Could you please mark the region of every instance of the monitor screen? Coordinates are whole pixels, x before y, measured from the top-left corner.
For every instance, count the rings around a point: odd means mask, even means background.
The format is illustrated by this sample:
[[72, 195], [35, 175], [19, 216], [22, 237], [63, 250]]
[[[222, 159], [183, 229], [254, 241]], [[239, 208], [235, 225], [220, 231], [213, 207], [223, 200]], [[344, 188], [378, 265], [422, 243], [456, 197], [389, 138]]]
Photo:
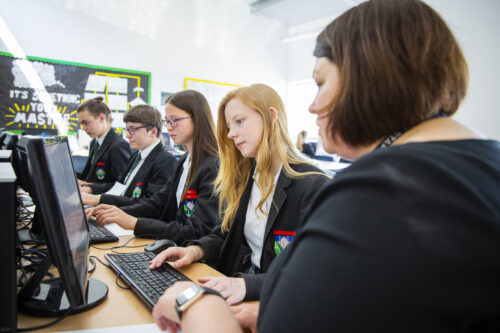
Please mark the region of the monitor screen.
[[60, 144], [48, 144], [44, 146], [48, 164], [48, 169], [55, 191], [59, 208], [73, 260], [73, 266], [78, 276], [79, 283], [83, 290], [85, 286], [86, 272], [86, 262], [89, 239], [86, 219], [79, 193], [78, 186], [73, 168], [68, 144], [65, 142]]
[[[25, 135], [20, 138], [15, 148], [12, 152], [12, 158], [11, 162], [17, 177], [17, 183], [24, 191], [28, 192], [33, 202], [36, 202], [36, 194], [31, 189], [30, 175], [28, 171], [28, 143], [33, 140], [42, 140], [44, 144], [48, 144], [60, 142], [65, 142], [66, 138], [64, 137], [41, 137], [29, 135]], [[39, 221], [40, 217], [38, 210], [36, 210], [33, 219], [30, 230], [24, 230], [19, 233], [22, 242], [29, 242], [33, 240], [43, 240], [44, 238]]]
[[[12, 165], [16, 174], [18, 185], [27, 192], [29, 192], [30, 183], [29, 179], [28, 166], [28, 162], [27, 149], [28, 143], [32, 140], [38, 140], [42, 139], [45, 144], [55, 143], [60, 142], [65, 142], [68, 138], [61, 136], [45, 137], [41, 137], [29, 135], [25, 135], [20, 138], [19, 139], [16, 146], [13, 150], [12, 155]], [[29, 194], [33, 196], [33, 192]]]
[[53, 262], [58, 267], [70, 304], [75, 305], [83, 302], [87, 279], [87, 259], [89, 239], [85, 216], [71, 159], [68, 143], [64, 141], [52, 143], [46, 142], [42, 139], [28, 141], [28, 162], [31, 184], [36, 195], [36, 203], [41, 215], [42, 227], [44, 231], [49, 252]]

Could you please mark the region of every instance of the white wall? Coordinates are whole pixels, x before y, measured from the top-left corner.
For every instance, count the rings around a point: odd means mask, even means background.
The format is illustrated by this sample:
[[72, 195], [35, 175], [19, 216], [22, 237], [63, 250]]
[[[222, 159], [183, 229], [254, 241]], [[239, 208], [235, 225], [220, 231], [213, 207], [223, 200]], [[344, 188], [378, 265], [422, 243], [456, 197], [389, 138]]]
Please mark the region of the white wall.
[[[288, 29], [277, 20], [250, 14], [247, 6], [240, 0], [0, 0], [0, 13], [28, 55], [152, 72], [152, 105], [160, 105], [160, 91], [182, 91], [184, 77], [190, 77], [244, 85], [259, 82], [267, 83], [274, 87], [287, 102], [292, 138], [303, 128], [314, 128], [314, 117], [309, 116], [306, 108], [313, 96], [311, 86], [300, 93], [295, 88], [286, 88], [290, 84], [296, 88], [296, 81], [310, 80], [313, 61], [314, 38], [283, 44], [280, 38], [300, 30], [314, 30], [321, 22]], [[500, 58], [500, 43], [497, 35], [500, 30], [500, 0], [427, 0], [447, 21], [462, 47], [469, 64], [470, 80], [468, 95], [455, 117], [491, 138], [500, 139], [500, 68], [497, 64]], [[0, 41], [0, 51], [7, 51], [4, 45]], [[309, 134], [312, 138], [317, 135], [313, 129]], [[344, 1], [346, 9], [350, 6]]]
[[[287, 61], [287, 48], [278, 39], [286, 34], [286, 27], [275, 20], [250, 14], [247, 5], [240, 1], [231, 0], [17, 0], [0, 0], [0, 13], [27, 55], [69, 61], [152, 72], [152, 105], [160, 106], [160, 91], [173, 92], [183, 90], [184, 78], [188, 77], [244, 85], [260, 82], [272, 85], [284, 98], [286, 93]], [[5, 45], [0, 42], [0, 50], [8, 52]]]
[[426, 0], [447, 22], [461, 46], [469, 66], [469, 83], [467, 96], [457, 113], [456, 118], [487, 136], [496, 139], [500, 139], [500, 45], [499, 41], [500, 23], [500, 1], [496, 0]]
[[[499, 37], [500, 27], [500, 0], [426, 0], [447, 22], [462, 48], [469, 66], [470, 79], [466, 98], [457, 113], [455, 118], [491, 138], [500, 139], [500, 41]], [[314, 59], [312, 55], [315, 38], [288, 43], [288, 75], [289, 81], [300, 81], [310, 78]], [[310, 128], [311, 118], [303, 108], [304, 102], [299, 108], [293, 105], [287, 106], [292, 120], [290, 125], [292, 136], [302, 128]], [[312, 98], [310, 89], [304, 91], [304, 98]], [[304, 121], [298, 121], [299, 117], [303, 117]], [[310, 132], [309, 136], [315, 136]]]

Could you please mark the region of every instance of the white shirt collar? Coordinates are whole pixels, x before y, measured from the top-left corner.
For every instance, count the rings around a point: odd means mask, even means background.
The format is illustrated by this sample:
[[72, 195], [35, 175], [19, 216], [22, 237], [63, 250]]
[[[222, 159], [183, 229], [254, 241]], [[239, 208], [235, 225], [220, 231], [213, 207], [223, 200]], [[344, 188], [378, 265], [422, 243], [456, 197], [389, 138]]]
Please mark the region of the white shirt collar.
[[151, 152], [157, 145], [161, 143], [159, 140], [158, 141], [141, 150], [140, 151], [141, 156], [141, 160], [145, 160]]
[[104, 139], [105, 141], [106, 136], [109, 132], [111, 129], [111, 128], [107, 130], [109, 131], [107, 131], [100, 137], [96, 139], [99, 145], [99, 147], [101, 147], [103, 143]]

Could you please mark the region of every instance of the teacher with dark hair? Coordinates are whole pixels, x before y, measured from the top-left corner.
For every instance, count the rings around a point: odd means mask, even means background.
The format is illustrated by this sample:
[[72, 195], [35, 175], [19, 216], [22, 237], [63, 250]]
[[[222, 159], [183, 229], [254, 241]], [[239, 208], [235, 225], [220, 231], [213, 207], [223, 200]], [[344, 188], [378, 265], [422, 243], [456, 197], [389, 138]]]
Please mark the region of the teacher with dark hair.
[[[372, 0], [352, 8], [333, 21], [318, 37], [314, 54], [317, 58], [312, 74], [319, 89], [309, 111], [317, 116], [320, 136], [325, 150], [356, 161], [321, 190], [309, 208], [304, 225], [294, 241], [271, 265], [262, 290], [258, 321], [258, 332], [500, 332], [500, 143], [483, 137], [452, 118], [465, 95], [468, 78], [467, 65], [459, 46], [443, 19], [422, 0]], [[243, 328], [255, 330], [256, 305], [245, 304], [233, 309], [236, 317], [222, 298], [211, 294], [199, 298], [177, 314], [173, 303], [186, 297], [186, 289], [196, 289], [188, 283], [178, 283], [164, 294], [153, 311], [153, 317], [161, 329], [182, 324], [182, 332], [236, 332]]]

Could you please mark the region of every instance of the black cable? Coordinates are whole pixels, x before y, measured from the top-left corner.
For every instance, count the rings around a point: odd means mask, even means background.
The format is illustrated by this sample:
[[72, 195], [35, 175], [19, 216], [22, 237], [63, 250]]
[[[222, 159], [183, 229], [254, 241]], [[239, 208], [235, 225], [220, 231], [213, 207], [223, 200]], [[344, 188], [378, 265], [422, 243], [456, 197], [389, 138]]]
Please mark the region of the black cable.
[[45, 324], [37, 326], [22, 328], [17, 328], [17, 332], [22, 332], [34, 330], [41, 329], [51, 326], [61, 321], [69, 315], [71, 311], [71, 308], [69, 308], [63, 315], [55, 320]]
[[88, 270], [88, 272], [89, 274], [93, 272], [94, 271], [96, 267], [96, 263], [94, 259], [93, 260], [93, 256], [89, 256], [89, 258], [88, 258], [92, 265], [91, 266]]
[[130, 285], [129, 287], [125, 287], [121, 286], [118, 282], [118, 280], [121, 275], [121, 273], [118, 273], [115, 280], [116, 285], [122, 289], [129, 290], [131, 289]]
[[115, 249], [124, 248], [138, 248], [143, 247], [146, 245], [127, 246], [128, 243], [137, 238], [148, 236], [154, 236], [156, 241], [158, 239], [157, 235], [148, 234], [146, 235], [138, 235], [131, 238], [123, 244], [119, 244], [119, 245], [107, 248], [102, 248], [94, 246], [96, 245], [92, 245], [90, 246], [98, 250], [109, 250], [113, 252], [114, 253], [121, 253], [119, 252], [114, 251]]
[[89, 256], [89, 259], [92, 258], [98, 261], [104, 266], [109, 267], [107, 268], [111, 268], [112, 267], [108, 264], [107, 264], [101, 260], [101, 259], [97, 257], [92, 255], [93, 256]]
[[[21, 271], [17, 281], [17, 286], [22, 287], [27, 280], [30, 273], [36, 271], [39, 266], [46, 258], [48, 254], [47, 249], [40, 249], [36, 248], [41, 245], [36, 243], [32, 248], [25, 248], [17, 239], [16, 244], [16, 253], [17, 265], [16, 269]], [[49, 276], [53, 276], [51, 273]]]

